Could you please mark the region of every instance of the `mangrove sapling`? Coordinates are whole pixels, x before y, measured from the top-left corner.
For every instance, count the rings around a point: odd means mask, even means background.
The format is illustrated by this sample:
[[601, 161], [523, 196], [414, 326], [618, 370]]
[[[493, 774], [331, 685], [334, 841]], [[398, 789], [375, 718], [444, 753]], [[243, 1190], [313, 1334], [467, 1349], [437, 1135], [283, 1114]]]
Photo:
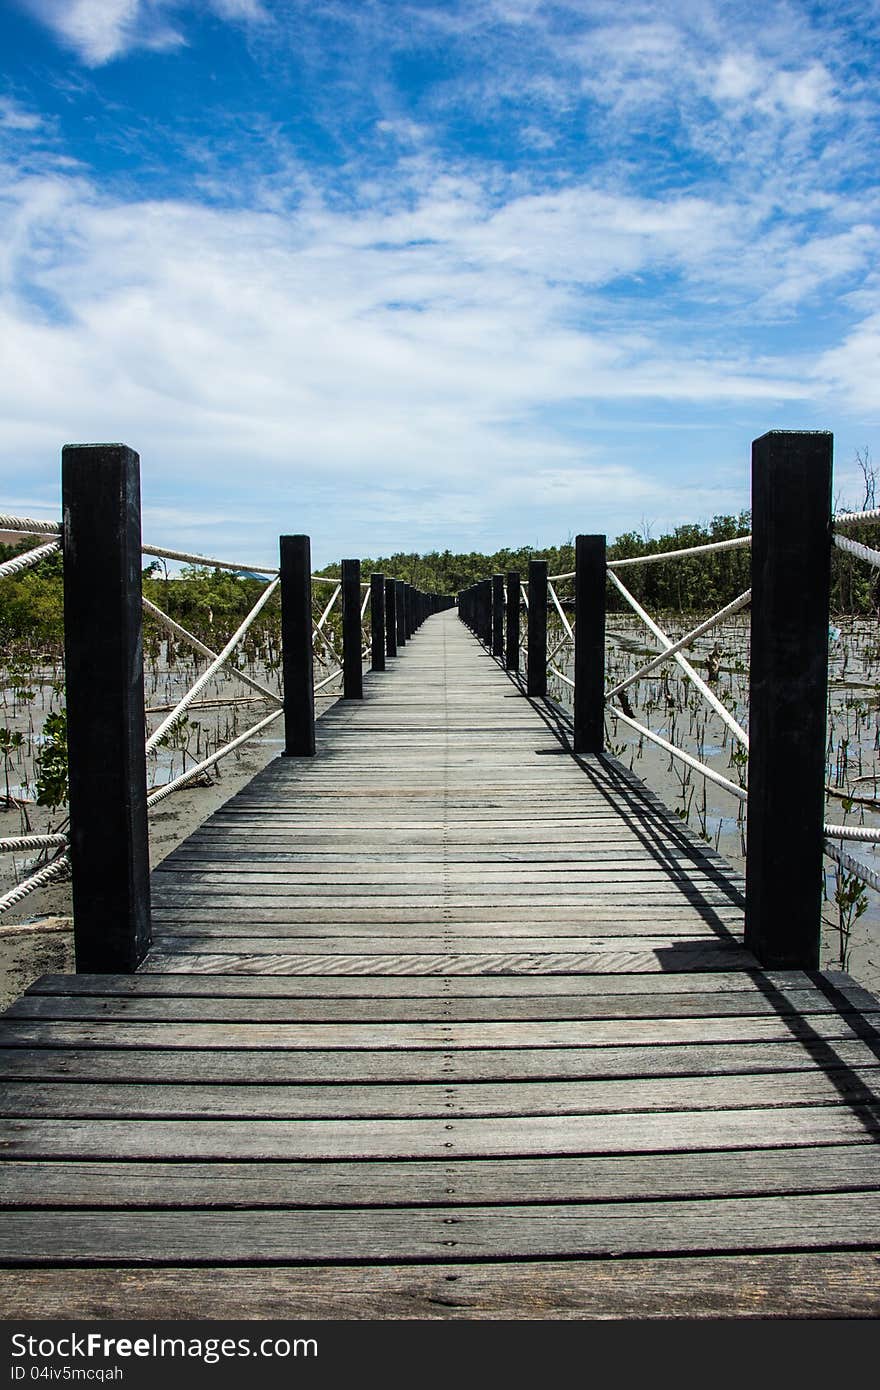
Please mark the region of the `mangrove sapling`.
[[839, 963], [842, 970], [848, 969], [852, 929], [856, 921], [866, 912], [868, 905], [868, 894], [864, 883], [856, 876], [837, 866], [834, 902], [837, 908], [837, 923], [839, 954]]
[[20, 732], [12, 730], [4, 726], [0, 730], [0, 752], [3, 758], [5, 786], [5, 800], [7, 809], [15, 802], [11, 794], [10, 781], [10, 772], [13, 753], [21, 748], [24, 742], [23, 736]]

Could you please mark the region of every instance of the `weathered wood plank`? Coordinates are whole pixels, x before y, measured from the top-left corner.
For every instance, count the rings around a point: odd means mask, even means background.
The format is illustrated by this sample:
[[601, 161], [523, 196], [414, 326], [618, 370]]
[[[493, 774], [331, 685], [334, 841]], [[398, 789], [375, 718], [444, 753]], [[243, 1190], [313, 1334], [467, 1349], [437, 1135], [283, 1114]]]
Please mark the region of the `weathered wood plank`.
[[667, 1112], [676, 1109], [691, 1111], [847, 1103], [865, 1105], [880, 1099], [880, 1064], [868, 1069], [839, 1068], [825, 1072], [715, 1077], [631, 1078], [625, 1080], [460, 1082], [353, 1085], [341, 1082], [332, 1085], [192, 1084], [130, 1083], [0, 1082], [0, 1116], [26, 1117], [231, 1119], [476, 1117]]
[[737, 991], [715, 995], [708, 992], [572, 996], [554, 995], [544, 999], [534, 993], [523, 997], [495, 997], [492, 977], [484, 977], [483, 997], [459, 998], [443, 993], [427, 998], [380, 998], [306, 999], [217, 997], [73, 996], [26, 994], [7, 1009], [6, 1019], [130, 1020], [143, 1022], [210, 1021], [274, 1022], [379, 1022], [504, 1020], [547, 1021], [639, 1018], [726, 1017], [843, 1014], [860, 1011], [846, 996], [837, 1001], [818, 990], [774, 990], [768, 993]]
[[0, 1296], [9, 1318], [288, 1319], [293, 1307], [301, 1319], [502, 1319], [673, 1318], [876, 1318], [880, 1313], [876, 1253], [854, 1251], [795, 1254], [700, 1256], [673, 1258], [512, 1263], [474, 1263], [390, 1266], [229, 1267], [20, 1269], [0, 1275]]
[[99, 1222], [88, 1211], [70, 1210], [63, 1223], [45, 1211], [7, 1212], [0, 1230], [0, 1261], [35, 1264], [137, 1262], [166, 1264], [184, 1260], [222, 1264], [241, 1263], [426, 1260], [571, 1257], [787, 1249], [880, 1249], [880, 1192], [639, 1203], [601, 1203], [496, 1207], [321, 1210], [230, 1210], [181, 1213], [103, 1211]]
[[766, 1151], [752, 1151], [563, 1157], [430, 1162], [216, 1163], [13, 1161], [0, 1165], [0, 1203], [33, 1207], [218, 1207], [222, 1206], [287, 1208], [345, 1206], [473, 1205], [548, 1202], [590, 1202], [876, 1190], [880, 1185], [875, 1144], [781, 1149], [769, 1164]]
[[437, 1049], [532, 1047], [536, 1048], [637, 1045], [669, 1046], [690, 1043], [850, 1039], [865, 1035], [877, 1043], [880, 1014], [789, 1017], [600, 1020], [567, 1022], [547, 1021], [416, 1023], [199, 1023], [82, 1022], [62, 1020], [0, 1020], [0, 1047], [60, 1046], [303, 1049], [433, 1048]]
[[215, 1084], [359, 1082], [416, 1083], [437, 1081], [587, 1080], [687, 1076], [724, 1077], [766, 1073], [820, 1071], [830, 1075], [841, 1069], [871, 1068], [877, 1063], [878, 1045], [869, 1041], [805, 1039], [801, 1042], [781, 1038], [770, 1042], [704, 1043], [666, 1047], [630, 1045], [568, 1048], [426, 1049], [338, 1050], [178, 1049], [103, 1047], [49, 1047], [10, 1049], [2, 1055], [2, 1073], [9, 1080], [138, 1082]]
[[15, 1158], [243, 1160], [437, 1158], [574, 1154], [641, 1153], [862, 1143], [880, 1132], [877, 1106], [844, 1105], [720, 1111], [557, 1116], [429, 1119], [261, 1120], [135, 1120], [14, 1118], [4, 1124], [4, 1153]]

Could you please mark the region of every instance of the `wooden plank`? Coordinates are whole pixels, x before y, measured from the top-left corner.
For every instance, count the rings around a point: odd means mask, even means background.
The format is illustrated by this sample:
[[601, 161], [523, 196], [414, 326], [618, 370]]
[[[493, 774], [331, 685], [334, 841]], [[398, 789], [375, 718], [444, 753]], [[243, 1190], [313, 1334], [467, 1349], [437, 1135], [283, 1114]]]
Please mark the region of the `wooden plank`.
[[145, 1319], [288, 1319], [292, 1307], [301, 1319], [463, 1319], [712, 1318], [876, 1318], [880, 1312], [875, 1252], [848, 1251], [799, 1254], [756, 1254], [551, 1262], [405, 1265], [216, 1267], [19, 1269], [0, 1275], [0, 1297], [10, 1319], [99, 1319], [129, 1317]]
[[457, 1206], [546, 1202], [590, 1202], [876, 1190], [880, 1184], [874, 1144], [783, 1149], [768, 1164], [766, 1151], [687, 1153], [544, 1158], [472, 1159], [462, 1162], [291, 1162], [262, 1163], [11, 1161], [0, 1166], [0, 1204], [55, 1208], [64, 1206], [157, 1208], [256, 1207], [282, 1208], [409, 1205]]
[[607, 1020], [565, 1022], [545, 1021], [357, 1024], [353, 1023], [163, 1023], [0, 1020], [0, 1047], [62, 1046], [304, 1049], [325, 1049], [432, 1048], [439, 1051], [468, 1048], [535, 1048], [646, 1045], [655, 1047], [726, 1042], [854, 1039], [866, 1035], [876, 1046], [880, 1014], [860, 1016], [817, 1015], [808, 1019], [767, 1017]]
[[151, 972], [230, 974], [237, 975], [320, 975], [405, 977], [419, 975], [452, 977], [488, 974], [512, 977], [560, 974], [581, 970], [586, 974], [619, 976], [621, 972], [663, 973], [673, 969], [676, 973], [713, 971], [726, 972], [736, 965], [747, 971], [755, 967], [754, 957], [734, 944], [693, 939], [639, 942], [629, 938], [593, 942], [590, 950], [554, 952], [505, 951], [458, 953], [446, 948], [419, 955], [398, 951], [366, 955], [331, 953], [297, 954], [284, 937], [258, 943], [255, 951], [254, 940], [201, 944], [198, 938], [168, 938], [161, 947], [154, 947], [147, 960]]
[[426, 1260], [571, 1257], [787, 1249], [880, 1249], [880, 1193], [851, 1193], [640, 1203], [603, 1203], [438, 1209], [422, 1208], [277, 1211], [239, 1210], [189, 1212], [185, 1221], [180, 1212], [105, 1210], [97, 1222], [91, 1212], [72, 1210], [60, 1224], [52, 1213], [36, 1211], [7, 1212], [0, 1230], [0, 1261], [34, 1264], [140, 1262], [167, 1264], [184, 1260], [225, 1264], [241, 1263]]
[[877, 1063], [877, 1044], [861, 1040], [787, 1040], [782, 1037], [766, 1043], [752, 1041], [663, 1047], [631, 1045], [619, 1047], [456, 1049], [311, 1050], [201, 1049], [146, 1047], [44, 1047], [9, 1049], [3, 1054], [2, 1071], [7, 1080], [139, 1082], [148, 1077], [154, 1083], [297, 1083], [474, 1081], [623, 1079], [628, 1077], [723, 1076], [811, 1071], [818, 1068], [830, 1075], [847, 1068], [871, 1068]]
[[880, 1070], [876, 1066], [857, 1071], [850, 1068], [789, 1074], [705, 1077], [630, 1078], [623, 1080], [512, 1082], [452, 1082], [358, 1085], [338, 1083], [332, 1085], [190, 1084], [133, 1084], [11, 1081], [0, 1084], [0, 1115], [22, 1117], [244, 1119], [474, 1117], [643, 1113], [809, 1105], [867, 1104], [880, 1099]]
[[817, 990], [774, 991], [770, 997], [758, 992], [733, 991], [716, 995], [705, 992], [676, 994], [552, 996], [544, 999], [534, 993], [521, 998], [495, 997], [493, 977], [483, 977], [483, 997], [459, 998], [443, 993], [431, 998], [356, 998], [330, 999], [142, 997], [72, 996], [26, 994], [7, 1009], [6, 1019], [128, 1020], [146, 1022], [205, 1021], [280, 1022], [330, 1021], [351, 1022], [514, 1020], [538, 1021], [704, 1017], [839, 1015], [858, 1011], [846, 998], [838, 1001]]
[[6, 1154], [15, 1158], [252, 1160], [495, 1157], [534, 1155], [636, 1153], [860, 1144], [880, 1132], [876, 1106], [809, 1106], [724, 1111], [517, 1117], [425, 1119], [217, 1120], [141, 1120], [13, 1118], [4, 1125]]
[[[269, 976], [256, 980], [246, 976], [232, 977], [172, 976], [141, 971], [135, 975], [46, 974], [36, 979], [22, 999], [41, 995], [149, 998], [192, 997], [217, 999], [237, 997], [265, 999], [278, 998], [428, 998], [447, 995], [462, 998], [485, 995], [488, 989], [493, 997], [532, 998], [639, 995], [700, 993], [709, 996], [758, 990], [770, 997], [783, 992], [809, 990], [814, 978], [800, 971], [775, 975], [741, 971], [647, 976], [642, 974], [601, 977], [586, 975], [494, 976], [490, 984], [481, 976], [408, 977], [314, 976]], [[846, 977], [839, 988], [828, 988], [830, 997], [862, 1007], [871, 1007], [875, 998]]]

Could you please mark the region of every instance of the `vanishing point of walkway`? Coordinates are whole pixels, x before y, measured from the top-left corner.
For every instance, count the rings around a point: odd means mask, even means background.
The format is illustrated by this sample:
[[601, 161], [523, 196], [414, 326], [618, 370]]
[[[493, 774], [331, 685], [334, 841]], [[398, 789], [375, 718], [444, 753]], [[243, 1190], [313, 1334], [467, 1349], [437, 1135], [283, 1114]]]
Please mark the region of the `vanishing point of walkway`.
[[319, 721], [316, 759], [276, 759], [153, 873], [154, 949], [136, 976], [44, 976], [2, 1019], [0, 1291], [7, 1317], [560, 1317], [681, 1315], [876, 1315], [880, 1310], [880, 1003], [844, 976], [760, 972], [741, 946], [742, 883], [614, 759], [574, 759], [553, 707], [529, 701], [449, 611], [429, 619], [384, 673], [368, 676], [364, 702], [339, 702]]

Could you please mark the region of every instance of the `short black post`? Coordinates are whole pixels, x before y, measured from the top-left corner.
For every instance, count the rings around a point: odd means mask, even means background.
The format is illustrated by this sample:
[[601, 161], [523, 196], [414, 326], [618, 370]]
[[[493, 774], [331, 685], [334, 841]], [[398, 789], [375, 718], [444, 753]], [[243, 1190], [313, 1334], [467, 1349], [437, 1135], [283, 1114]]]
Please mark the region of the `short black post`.
[[606, 539], [604, 535], [580, 535], [576, 537], [575, 558], [575, 591], [576, 611], [574, 677], [574, 752], [592, 754], [601, 753], [604, 745], [604, 668], [606, 588]]
[[397, 644], [398, 648], [405, 646], [407, 638], [406, 629], [405, 594], [405, 582], [396, 579], [396, 610], [397, 632]]
[[62, 456], [62, 475], [66, 697], [68, 734], [70, 835], [76, 967], [79, 972], [133, 972], [144, 958], [151, 941], [142, 633], [141, 537], [139, 455], [122, 444], [65, 446]]
[[396, 609], [397, 589], [395, 580], [388, 578], [385, 582], [385, 611], [386, 633], [386, 656], [395, 658], [397, 654], [397, 616]]
[[375, 671], [384, 671], [386, 667], [385, 657], [386, 653], [385, 628], [385, 576], [380, 573], [372, 573], [370, 581], [371, 664], [371, 669]]
[[545, 697], [547, 693], [547, 616], [548, 594], [548, 566], [546, 561], [532, 560], [529, 564], [527, 637], [527, 692], [529, 696]]
[[342, 636], [343, 654], [343, 699], [363, 699], [363, 691], [360, 562], [354, 559], [343, 559], [341, 565]]
[[507, 670], [519, 671], [520, 626], [521, 584], [519, 572], [508, 572], [506, 579], [506, 601], [507, 605], [506, 622], [506, 645], [505, 666]]
[[315, 752], [312, 595], [310, 550], [310, 538], [304, 535], [286, 535], [280, 537], [281, 617], [285, 742], [284, 756], [313, 756]]
[[752, 585], [745, 944], [766, 968], [815, 970], [819, 965], [822, 877], [826, 726], [828, 618], [830, 584], [832, 435], [826, 432], [771, 431], [752, 445]]
[[491, 586], [492, 624], [492, 654], [499, 657], [503, 657], [504, 651], [504, 607], [505, 603], [504, 590], [504, 577], [501, 573], [492, 575]]

